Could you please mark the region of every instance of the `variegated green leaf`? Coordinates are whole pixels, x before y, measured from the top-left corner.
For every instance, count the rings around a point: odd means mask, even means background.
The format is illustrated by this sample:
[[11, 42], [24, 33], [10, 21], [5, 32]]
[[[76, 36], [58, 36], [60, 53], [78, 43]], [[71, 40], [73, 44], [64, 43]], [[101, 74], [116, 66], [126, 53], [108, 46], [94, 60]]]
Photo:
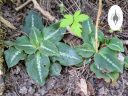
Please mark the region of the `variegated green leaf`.
[[96, 53], [94, 57], [94, 60], [96, 65], [99, 70], [107, 70], [109, 72], [114, 72], [112, 71], [121, 72], [122, 74], [123, 70], [123, 65], [121, 61], [119, 61], [116, 55], [118, 55], [116, 53], [108, 48], [103, 48], [98, 52], [100, 53]]
[[14, 66], [21, 60], [25, 59], [26, 55], [27, 54], [22, 53], [24, 52], [16, 49], [17, 48], [11, 47], [9, 49], [4, 52], [5, 56], [5, 59], [7, 64], [9, 68]]
[[59, 48], [59, 53], [60, 55], [56, 57], [56, 61], [57, 59], [59, 61], [61, 65], [68, 66], [75, 65], [81, 62], [82, 62], [82, 58], [79, 56], [77, 54], [74, 49], [67, 45], [63, 43], [58, 42], [57, 44], [58, 50]]
[[35, 11], [29, 11], [27, 16], [25, 17], [25, 21], [23, 27], [23, 32], [30, 33], [31, 32], [31, 28], [34, 27], [35, 27], [41, 31], [43, 28], [44, 27], [42, 21], [42, 17]]
[[113, 81], [111, 82], [117, 81], [117, 80], [119, 77], [119, 73], [118, 72], [104, 73], [97, 68], [95, 64], [93, 64], [90, 66], [91, 72], [92, 70], [95, 74], [97, 78], [102, 79], [103, 78], [106, 82], [110, 82]]
[[87, 58], [91, 57], [95, 52], [95, 48], [94, 50], [93, 46], [89, 45], [91, 44], [85, 43], [84, 44], [76, 47], [75, 49], [80, 56]]
[[90, 41], [91, 36], [90, 35], [93, 31], [94, 33], [95, 28], [91, 19], [89, 17], [89, 19], [83, 22], [82, 25], [82, 30], [83, 28], [82, 32], [83, 30], [82, 34], [82, 38], [84, 42], [85, 43], [89, 43]]
[[55, 24], [49, 26], [43, 29], [43, 32], [44, 40], [49, 40], [53, 42], [57, 42], [61, 40], [64, 35], [66, 31], [66, 28], [61, 28], [59, 27], [59, 23], [55, 23]]
[[107, 46], [108, 47], [113, 50], [117, 51], [124, 52], [123, 44], [122, 41], [115, 37], [116, 38], [112, 38]]
[[20, 50], [24, 50], [26, 52], [24, 53], [31, 54], [35, 53], [37, 49], [36, 48], [36, 47], [31, 44], [29, 38], [26, 36], [21, 36], [23, 37], [18, 37], [15, 42], [15, 47]]
[[32, 27], [32, 29], [30, 33], [29, 34], [30, 42], [37, 47], [39, 47], [41, 42], [42, 42], [43, 39], [42, 32], [37, 29], [36, 27]]
[[47, 41], [44, 40], [41, 44], [40, 49], [41, 53], [47, 56], [55, 56], [59, 54], [58, 51], [58, 49], [54, 43], [47, 40]]
[[50, 63], [49, 58], [46, 56], [44, 56], [38, 52], [35, 54], [29, 55], [26, 61], [26, 65], [27, 71], [31, 78], [37, 82], [38, 83], [43, 85], [44, 83], [45, 85], [45, 80], [49, 73]]

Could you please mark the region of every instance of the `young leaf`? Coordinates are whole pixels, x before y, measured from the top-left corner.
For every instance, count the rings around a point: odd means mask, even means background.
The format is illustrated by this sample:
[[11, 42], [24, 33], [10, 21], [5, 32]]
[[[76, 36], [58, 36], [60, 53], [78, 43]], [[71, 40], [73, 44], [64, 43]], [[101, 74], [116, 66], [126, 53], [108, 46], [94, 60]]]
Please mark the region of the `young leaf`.
[[73, 22], [73, 16], [69, 14], [70, 15], [64, 15], [64, 19], [61, 20], [60, 27], [66, 27], [72, 24]]
[[88, 58], [92, 56], [95, 52], [95, 50], [90, 44], [86, 43], [84, 43], [84, 44], [76, 47], [75, 49], [78, 54], [83, 57]]
[[26, 61], [26, 65], [27, 71], [31, 78], [37, 82], [38, 83], [44, 85], [46, 77], [48, 76], [49, 72], [50, 62], [48, 57], [42, 55], [38, 52], [35, 54], [29, 55]]
[[77, 19], [81, 13], [81, 11], [76, 11], [74, 14], [74, 19]]
[[58, 50], [59, 48], [59, 53], [60, 55], [56, 57], [56, 61], [57, 59], [59, 61], [61, 65], [68, 66], [75, 65], [81, 62], [82, 62], [82, 58], [79, 56], [77, 54], [74, 49], [73, 49], [69, 46], [63, 43], [58, 42], [57, 44]]
[[90, 18], [86, 15], [82, 14], [81, 13], [80, 11], [76, 11], [74, 15], [73, 16], [69, 14], [70, 15], [64, 15], [65, 19], [62, 19], [61, 24], [60, 22], [60, 27], [65, 27], [70, 26], [71, 28], [72, 33], [73, 32], [75, 36], [81, 37], [82, 30], [81, 29], [82, 27], [80, 23], [84, 21], [85, 20], [89, 19]]
[[41, 33], [41, 31], [39, 31], [36, 27], [32, 27], [32, 29], [30, 33], [29, 34], [30, 42], [37, 47], [39, 47], [39, 46], [43, 39], [43, 37]]
[[55, 54], [55, 56], [59, 54], [58, 51], [58, 49], [55, 44], [47, 40], [47, 41], [44, 40], [41, 44], [40, 50], [42, 54], [43, 54], [47, 56], [54, 56]]
[[74, 22], [83, 22], [85, 20], [89, 19], [89, 16], [84, 14], [80, 14], [82, 13], [80, 11], [76, 11], [74, 15]]
[[85, 20], [89, 19], [90, 18], [86, 15], [80, 13], [80, 11], [76, 11], [73, 17], [74, 17], [74, 20], [71, 26], [71, 29], [75, 36], [81, 37], [82, 29], [81, 31], [82, 26], [83, 25], [79, 24]]
[[89, 16], [84, 14], [80, 14], [78, 20], [77, 18], [77, 22], [82, 22], [89, 19]]
[[122, 65], [121, 60], [120, 62], [116, 56], [116, 53], [108, 48], [103, 48], [99, 51], [100, 52], [95, 54], [94, 59], [96, 65], [99, 70], [107, 70], [109, 72], [114, 72], [112, 71], [121, 72], [122, 74], [123, 70], [123, 63]]
[[71, 25], [71, 29], [74, 35], [80, 37], [81, 37], [82, 30], [81, 29], [82, 27], [80, 23], [75, 22]]
[[5, 59], [7, 64], [9, 68], [14, 66], [21, 60], [25, 59], [26, 55], [21, 51], [20, 51], [13, 47], [10, 47], [9, 49], [4, 52], [5, 56]]
[[35, 27], [41, 31], [43, 28], [44, 27], [42, 21], [42, 17], [35, 11], [29, 11], [27, 16], [25, 17], [25, 21], [23, 27], [23, 32], [30, 33], [31, 32], [31, 28], [34, 27]]
[[53, 42], [57, 42], [61, 40], [63, 38], [65, 31], [66, 33], [66, 28], [61, 28], [59, 27], [59, 23], [54, 23], [56, 24], [53, 24], [43, 29], [43, 32], [44, 40], [49, 40]]
[[20, 50], [24, 50], [26, 52], [24, 53], [31, 54], [35, 53], [37, 49], [31, 44], [29, 38], [26, 36], [21, 36], [23, 37], [18, 37], [15, 42], [15, 47]]
[[124, 52], [123, 44], [122, 41], [115, 37], [116, 38], [113, 38], [111, 39], [109, 44], [106, 46], [113, 50], [117, 51]]
[[53, 63], [55, 64], [52, 64], [50, 68], [50, 72], [52, 76], [59, 76], [62, 69], [61, 65], [57, 63]]

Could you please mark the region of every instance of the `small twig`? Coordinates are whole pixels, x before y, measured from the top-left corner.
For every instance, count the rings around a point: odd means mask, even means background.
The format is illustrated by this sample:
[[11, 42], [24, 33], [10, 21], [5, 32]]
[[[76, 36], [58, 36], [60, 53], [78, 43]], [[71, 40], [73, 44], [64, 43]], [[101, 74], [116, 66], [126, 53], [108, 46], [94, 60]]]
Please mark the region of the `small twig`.
[[8, 27], [14, 30], [16, 30], [16, 27], [8, 21], [1, 16], [0, 17], [0, 22], [1, 22]]
[[97, 16], [96, 23], [95, 36], [95, 47], [97, 53], [98, 51], [98, 31], [99, 19], [102, 12], [102, 0], [99, 0], [99, 7]]
[[42, 15], [48, 18], [48, 20], [50, 20], [52, 22], [56, 20], [54, 16], [53, 16], [47, 11], [46, 11], [42, 8], [40, 6], [37, 2], [36, 0], [32, 0], [33, 4], [34, 4], [34, 8], [38, 10], [42, 13]]
[[25, 3], [14, 9], [17, 11], [21, 10], [21, 9], [31, 2], [31, 0], [27, 0]]

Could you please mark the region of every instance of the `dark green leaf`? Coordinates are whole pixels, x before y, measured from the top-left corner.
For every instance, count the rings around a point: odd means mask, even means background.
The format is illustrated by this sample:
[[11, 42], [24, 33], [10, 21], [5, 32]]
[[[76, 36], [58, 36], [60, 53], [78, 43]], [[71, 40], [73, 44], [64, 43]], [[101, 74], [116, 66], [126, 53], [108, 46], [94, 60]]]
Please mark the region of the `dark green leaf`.
[[128, 68], [128, 56], [126, 56], [124, 60], [125, 66], [125, 68]]
[[89, 17], [89, 19], [83, 22], [82, 25], [82, 30], [83, 28], [82, 33], [82, 38], [84, 42], [85, 43], [89, 43], [90, 41], [90, 37], [91, 39], [90, 35], [95, 29], [95, 28], [91, 19]]
[[122, 41], [115, 37], [116, 38], [112, 38], [107, 46], [108, 47], [113, 50], [117, 51], [124, 52], [123, 44]]
[[91, 44], [85, 43], [84, 44], [76, 47], [75, 49], [80, 56], [87, 58], [91, 57], [95, 52], [95, 48], [94, 50], [93, 46], [89, 45]]
[[97, 78], [102, 79], [103, 78], [106, 82], [110, 82], [110, 78], [107, 76], [106, 75], [106, 74], [101, 72], [96, 66], [97, 65], [93, 64], [90, 66], [91, 72], [92, 70], [95, 74]]
[[79, 62], [81, 63], [74, 65], [77, 67], [82, 67], [83, 66], [83, 62]]
[[37, 12], [33, 11], [29, 11], [27, 16], [25, 17], [25, 21], [23, 27], [23, 32], [30, 33], [31, 32], [31, 28], [34, 27], [35, 27], [41, 31], [43, 28], [44, 27], [42, 22], [42, 18]]
[[49, 26], [45, 28], [44, 28], [43, 32], [44, 40], [49, 40], [53, 42], [57, 42], [61, 40], [63, 37], [66, 31], [66, 28], [61, 28], [59, 27], [59, 23], [55, 23], [55, 24]]
[[50, 63], [49, 58], [40, 54], [38, 51], [36, 54], [29, 55], [26, 61], [26, 65], [27, 71], [31, 78], [40, 84], [42, 84], [42, 86], [45, 82], [45, 80], [49, 73]]
[[32, 27], [32, 30], [29, 34], [30, 42], [37, 47], [39, 47], [40, 43], [42, 42], [43, 38], [41, 31], [39, 31], [36, 27]]
[[57, 44], [57, 48], [58, 46], [60, 56], [57, 56], [56, 59], [57, 60], [59, 61], [61, 65], [68, 66], [75, 65], [81, 62], [82, 62], [82, 58], [79, 56], [77, 54], [74, 49], [67, 45], [63, 43], [58, 42]]
[[103, 78], [106, 82], [110, 82], [112, 79], [113, 82], [117, 80], [119, 76], [119, 73], [117, 72], [106, 73], [102, 73], [96, 66], [97, 65], [93, 64], [90, 66], [91, 71], [93, 71], [95, 73], [96, 77], [100, 79]]
[[104, 35], [103, 32], [99, 30], [98, 35], [98, 40], [103, 43], [105, 38], [104, 39]]
[[43, 55], [50, 56], [55, 56], [59, 54], [58, 51], [58, 49], [54, 43], [47, 40], [46, 42], [45, 40], [41, 43], [41, 47], [40, 50]]
[[15, 42], [15, 47], [20, 50], [24, 50], [26, 52], [24, 53], [31, 54], [35, 53], [37, 49], [36, 50], [36, 46], [32, 45], [30, 42], [28, 37], [26, 36], [21, 36], [23, 37], [18, 37]]
[[62, 69], [61, 65], [57, 63], [53, 63], [55, 64], [52, 64], [50, 68], [50, 72], [52, 76], [59, 76]]
[[7, 64], [9, 68], [14, 66], [21, 60], [25, 59], [26, 56], [23, 52], [16, 49], [12, 47], [9, 48], [9, 49], [4, 52], [5, 56], [5, 59]]
[[118, 55], [116, 53], [108, 48], [103, 48], [98, 52], [100, 53], [96, 53], [94, 57], [94, 60], [96, 65], [99, 70], [107, 70], [109, 72], [114, 72], [112, 71], [121, 72], [122, 74], [123, 70], [123, 63], [122, 65], [121, 61], [119, 61], [116, 55]]

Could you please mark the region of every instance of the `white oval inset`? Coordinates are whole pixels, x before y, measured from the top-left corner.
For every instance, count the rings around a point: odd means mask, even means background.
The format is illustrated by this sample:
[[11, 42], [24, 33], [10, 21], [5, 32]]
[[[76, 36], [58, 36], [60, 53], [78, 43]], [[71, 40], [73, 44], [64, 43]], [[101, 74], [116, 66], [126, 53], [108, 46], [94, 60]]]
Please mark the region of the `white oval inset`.
[[121, 9], [118, 5], [114, 5], [109, 9], [108, 16], [108, 23], [111, 29], [111, 30], [115, 31], [120, 30], [123, 22], [123, 13]]

